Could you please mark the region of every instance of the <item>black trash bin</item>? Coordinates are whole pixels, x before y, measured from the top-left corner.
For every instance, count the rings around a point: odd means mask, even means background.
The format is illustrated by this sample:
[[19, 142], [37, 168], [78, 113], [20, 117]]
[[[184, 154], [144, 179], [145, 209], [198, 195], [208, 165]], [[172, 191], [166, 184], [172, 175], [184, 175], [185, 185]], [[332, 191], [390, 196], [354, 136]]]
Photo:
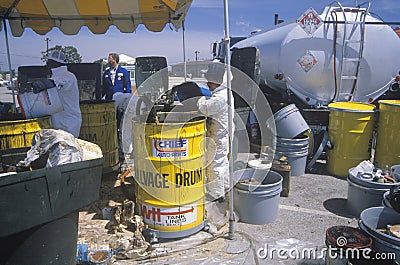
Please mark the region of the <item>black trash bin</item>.
[[[90, 160], [62, 165], [50, 168], [46, 168], [10, 175], [0, 175], [0, 264], [36, 264], [76, 264], [76, 250], [78, 230], [78, 213], [79, 209], [91, 203], [99, 198], [103, 162], [103, 158]], [[8, 157], [13, 149], [9, 149], [6, 153]], [[0, 162], [2, 157], [0, 152]]]

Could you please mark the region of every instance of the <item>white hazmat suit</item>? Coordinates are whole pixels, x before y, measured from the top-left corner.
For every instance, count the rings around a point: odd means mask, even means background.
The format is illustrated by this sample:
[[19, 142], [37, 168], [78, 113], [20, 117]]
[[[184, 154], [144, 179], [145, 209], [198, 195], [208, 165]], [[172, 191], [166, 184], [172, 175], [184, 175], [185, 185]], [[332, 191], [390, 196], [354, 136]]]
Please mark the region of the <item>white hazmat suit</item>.
[[[207, 123], [206, 123], [208, 140], [206, 152], [207, 161], [208, 165], [206, 169], [207, 184], [206, 185], [208, 195], [212, 197], [212, 199], [223, 198], [226, 192], [229, 188], [229, 159], [228, 161], [229, 151], [228, 116], [228, 100], [226, 84], [222, 84], [213, 91], [211, 91], [211, 96], [208, 100], [203, 96], [198, 101], [198, 105], [199, 111], [207, 117]], [[233, 113], [233, 97], [231, 93], [231, 103], [232, 115]], [[209, 141], [215, 142], [215, 146], [209, 143]]]
[[52, 73], [52, 77], [49, 79], [52, 79], [56, 85], [64, 110], [55, 114], [51, 115], [52, 128], [56, 129], [61, 129], [70, 133], [76, 137], [79, 136], [82, 119], [79, 104], [79, 92], [77, 80], [74, 74], [68, 71], [66, 66], [62, 66], [51, 69]]

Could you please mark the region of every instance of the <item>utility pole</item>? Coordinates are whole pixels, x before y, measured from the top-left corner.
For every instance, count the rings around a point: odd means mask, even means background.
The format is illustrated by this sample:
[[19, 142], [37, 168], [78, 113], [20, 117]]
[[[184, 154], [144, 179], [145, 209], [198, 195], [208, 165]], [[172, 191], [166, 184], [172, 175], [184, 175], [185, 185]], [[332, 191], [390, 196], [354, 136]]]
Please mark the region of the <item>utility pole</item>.
[[49, 41], [51, 41], [51, 39], [47, 37], [44, 38], [44, 39], [46, 42], [46, 56], [48, 56], [49, 45]]
[[201, 52], [196, 50], [195, 51], [195, 71], [196, 69], [195, 76], [197, 77], [199, 76], [198, 71], [198, 62], [197, 64], [198, 60], [198, 54]]

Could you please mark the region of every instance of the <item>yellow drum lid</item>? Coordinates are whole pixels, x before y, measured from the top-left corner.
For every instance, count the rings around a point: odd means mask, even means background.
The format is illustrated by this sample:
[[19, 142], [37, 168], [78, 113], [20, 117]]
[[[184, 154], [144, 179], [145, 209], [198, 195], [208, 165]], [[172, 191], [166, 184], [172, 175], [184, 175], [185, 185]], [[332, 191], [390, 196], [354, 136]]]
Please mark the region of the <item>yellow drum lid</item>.
[[328, 107], [331, 110], [337, 111], [356, 112], [373, 112], [375, 108], [375, 106], [371, 104], [366, 103], [354, 102], [335, 102], [329, 104]]
[[384, 105], [399, 106], [400, 106], [400, 100], [379, 100], [378, 103]]

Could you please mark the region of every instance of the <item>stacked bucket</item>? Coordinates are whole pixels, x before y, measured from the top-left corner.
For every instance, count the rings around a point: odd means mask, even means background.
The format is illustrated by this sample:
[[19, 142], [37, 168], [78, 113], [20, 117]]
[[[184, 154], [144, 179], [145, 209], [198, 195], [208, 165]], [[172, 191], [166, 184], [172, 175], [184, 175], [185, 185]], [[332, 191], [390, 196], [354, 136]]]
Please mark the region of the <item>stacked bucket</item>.
[[[278, 159], [283, 156], [287, 157], [289, 165], [291, 166], [291, 176], [299, 176], [304, 174], [307, 162], [307, 158], [309, 149], [309, 136], [304, 134], [310, 129], [299, 110], [293, 103], [276, 112], [273, 117], [276, 129], [276, 147], [274, 159]], [[267, 127], [272, 127], [272, 119], [267, 120]]]
[[[254, 164], [248, 163], [249, 167], [235, 172], [234, 178], [237, 182], [234, 188], [234, 208], [241, 222], [252, 224], [266, 224], [271, 223], [277, 218], [279, 205], [280, 196], [284, 180], [282, 176], [269, 168], [272, 164], [264, 165], [257, 160]], [[287, 190], [290, 176], [299, 176], [304, 174], [306, 166], [309, 146], [309, 137], [303, 134], [308, 131], [309, 127], [296, 106], [292, 104], [283, 108], [274, 114], [274, 116], [267, 120], [266, 125], [272, 132], [276, 127], [276, 146], [274, 154], [274, 160], [280, 159], [283, 155], [286, 157], [291, 170], [289, 176], [287, 176]]]

